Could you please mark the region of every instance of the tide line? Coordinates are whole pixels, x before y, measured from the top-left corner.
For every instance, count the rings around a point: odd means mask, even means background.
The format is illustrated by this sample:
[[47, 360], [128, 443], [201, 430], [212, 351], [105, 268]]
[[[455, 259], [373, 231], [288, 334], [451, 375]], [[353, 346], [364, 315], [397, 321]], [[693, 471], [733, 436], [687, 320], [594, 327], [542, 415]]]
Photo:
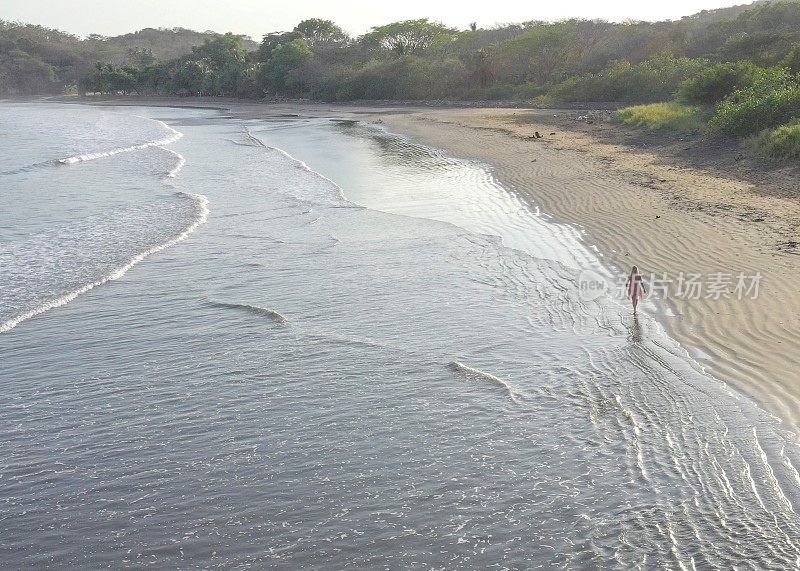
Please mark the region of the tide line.
[[137, 254], [131, 258], [124, 264], [110, 273], [73, 291], [46, 302], [30, 310], [13, 317], [0, 324], [0, 334], [10, 331], [22, 322], [52, 309], [65, 305], [81, 295], [96, 287], [120, 278], [141, 261], [154, 254], [175, 245], [184, 240], [201, 225], [207, 221], [210, 212], [208, 198], [202, 195], [182, 192], [175, 193], [189, 198], [197, 203], [199, 212], [194, 222], [180, 233], [169, 240]]
[[131, 146], [115, 148], [108, 150], [82, 154], [55, 160], [54, 164], [69, 165], [84, 162], [128, 152], [133, 152], [146, 149], [152, 147], [162, 147], [178, 141], [184, 134], [174, 129], [162, 121], [156, 121], [163, 127], [168, 130], [171, 134], [167, 137], [157, 140]]

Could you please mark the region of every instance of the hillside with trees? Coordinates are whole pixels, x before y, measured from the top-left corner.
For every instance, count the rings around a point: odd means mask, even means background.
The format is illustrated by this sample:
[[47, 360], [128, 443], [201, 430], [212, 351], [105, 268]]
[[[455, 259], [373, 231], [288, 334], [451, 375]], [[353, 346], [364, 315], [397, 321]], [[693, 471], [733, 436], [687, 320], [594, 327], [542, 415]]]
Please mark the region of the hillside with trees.
[[534, 21], [482, 29], [474, 25], [463, 31], [424, 19], [396, 22], [376, 27], [360, 37], [351, 37], [332, 21], [313, 19], [302, 22], [289, 32], [267, 34], [254, 51], [232, 34], [218, 35], [171, 60], [156, 56], [152, 61], [127, 61], [121, 64], [105, 57], [104, 65], [83, 76], [76, 86], [85, 91], [169, 95], [189, 94], [240, 97], [301, 97], [326, 101], [369, 100], [516, 100], [648, 102], [671, 98], [682, 82], [716, 63], [747, 61], [764, 68], [781, 65], [800, 41], [800, 3], [780, 1], [706, 11], [676, 21], [611, 23], [597, 20]]
[[[676, 21], [612, 23], [600, 20], [573, 19], [554, 22], [532, 21], [483, 29], [474, 24], [464, 31], [422, 18], [376, 26], [361, 37], [352, 37], [332, 21], [317, 19], [302, 21], [292, 31], [266, 34], [259, 45], [235, 34], [200, 33], [182, 29], [149, 29], [112, 38], [92, 35], [84, 39], [46, 28], [0, 21], [0, 96], [67, 92], [172, 96], [281, 97], [334, 101], [371, 100], [530, 101], [542, 104], [578, 102], [655, 103], [626, 110], [618, 116], [623, 122], [655, 128], [703, 129], [721, 134], [740, 136], [758, 133], [771, 154], [786, 154], [773, 139], [800, 136], [800, 2], [776, 0], [701, 12]], [[764, 130], [779, 129], [773, 136]]]
[[571, 101], [654, 101], [674, 93], [679, 83], [710, 62], [747, 60], [762, 66], [777, 65], [800, 39], [797, 3], [764, 1], [754, 4], [706, 11], [672, 22], [638, 22], [610, 23], [597, 20], [533, 21], [481, 29], [474, 25], [462, 31], [423, 19], [391, 23], [376, 27], [360, 37], [351, 37], [333, 22], [313, 18], [300, 23], [290, 32], [266, 34], [259, 45], [243, 37], [182, 29], [147, 29], [115, 37], [91, 36], [84, 38], [39, 26], [0, 21], [0, 96], [74, 92], [175, 95], [196, 94], [242, 97], [279, 96], [334, 100], [372, 99], [525, 100], [540, 98]]
[[[192, 53], [192, 48], [217, 35], [213, 32], [197, 32], [181, 28], [163, 29], [145, 29], [129, 34], [113, 37], [91, 35], [84, 39], [64, 32], [40, 26], [0, 20], [0, 96], [14, 96], [54, 94], [78, 90], [83, 81], [94, 72], [98, 63], [109, 64], [114, 67], [129, 67], [133, 69], [142, 69], [159, 62], [165, 62]], [[243, 37], [242, 45], [252, 51], [259, 47], [256, 43]]]

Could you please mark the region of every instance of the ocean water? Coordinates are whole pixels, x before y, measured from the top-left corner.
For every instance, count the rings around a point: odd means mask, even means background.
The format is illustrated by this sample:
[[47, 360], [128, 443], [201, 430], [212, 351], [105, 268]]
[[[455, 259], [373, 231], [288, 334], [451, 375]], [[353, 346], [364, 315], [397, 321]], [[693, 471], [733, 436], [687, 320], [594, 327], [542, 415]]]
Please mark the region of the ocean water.
[[800, 450], [790, 428], [706, 373], [646, 314], [637, 319], [608, 296], [586, 302], [577, 294], [580, 270], [603, 271], [602, 258], [574, 227], [556, 224], [513, 189], [503, 188], [487, 166], [460, 160], [364, 123], [292, 117], [241, 120], [207, 110], [0, 103], [0, 534], [0, 566], [12, 568], [273, 568], [278, 569], [791, 568], [800, 566]]

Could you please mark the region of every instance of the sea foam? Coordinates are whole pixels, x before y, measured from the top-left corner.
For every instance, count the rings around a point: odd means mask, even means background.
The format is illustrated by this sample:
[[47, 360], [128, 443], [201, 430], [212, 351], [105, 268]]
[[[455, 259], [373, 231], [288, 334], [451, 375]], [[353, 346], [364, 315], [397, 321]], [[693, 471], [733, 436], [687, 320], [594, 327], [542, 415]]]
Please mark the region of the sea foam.
[[351, 204], [346, 197], [342, 188], [335, 182], [317, 171], [312, 170], [305, 162], [298, 159], [282, 149], [275, 147], [269, 146], [252, 134], [252, 132], [245, 126], [245, 136], [252, 142], [254, 146], [258, 146], [277, 153], [288, 159], [296, 168], [313, 174], [320, 179], [324, 181], [333, 188], [337, 199], [344, 203]]
[[210, 212], [208, 199], [203, 195], [181, 192], [175, 194], [195, 201], [197, 208], [197, 214], [193, 222], [180, 233], [166, 241], [136, 254], [130, 258], [122, 265], [105, 275], [63, 295], [47, 301], [32, 309], [24, 312], [0, 323], [0, 333], [8, 332], [22, 322], [50, 310], [64, 305], [72, 301], [80, 295], [108, 282], [116, 280], [125, 275], [130, 269], [149, 256], [175, 245], [184, 240], [201, 225], [207, 221]]
[[146, 149], [152, 147], [162, 147], [174, 143], [184, 136], [182, 133], [174, 129], [162, 121], [156, 121], [171, 134], [168, 136], [160, 139], [126, 147], [120, 147], [102, 151], [82, 154], [55, 160], [55, 164], [69, 165], [111, 156], [123, 153], [133, 152]]

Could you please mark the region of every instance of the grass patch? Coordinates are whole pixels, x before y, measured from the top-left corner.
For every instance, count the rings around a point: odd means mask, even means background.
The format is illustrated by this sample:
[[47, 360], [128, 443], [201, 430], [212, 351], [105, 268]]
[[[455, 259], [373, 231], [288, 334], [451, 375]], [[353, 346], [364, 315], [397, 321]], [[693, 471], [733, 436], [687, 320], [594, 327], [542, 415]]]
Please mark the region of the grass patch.
[[773, 129], [768, 129], [756, 136], [753, 142], [754, 147], [757, 152], [765, 156], [772, 158], [796, 158], [800, 157], [800, 120], [796, 120], [792, 122]]
[[699, 131], [712, 114], [712, 110], [705, 106], [687, 105], [676, 102], [665, 102], [627, 107], [619, 110], [615, 115], [616, 120], [625, 124], [656, 130], [671, 130], [688, 133]]

